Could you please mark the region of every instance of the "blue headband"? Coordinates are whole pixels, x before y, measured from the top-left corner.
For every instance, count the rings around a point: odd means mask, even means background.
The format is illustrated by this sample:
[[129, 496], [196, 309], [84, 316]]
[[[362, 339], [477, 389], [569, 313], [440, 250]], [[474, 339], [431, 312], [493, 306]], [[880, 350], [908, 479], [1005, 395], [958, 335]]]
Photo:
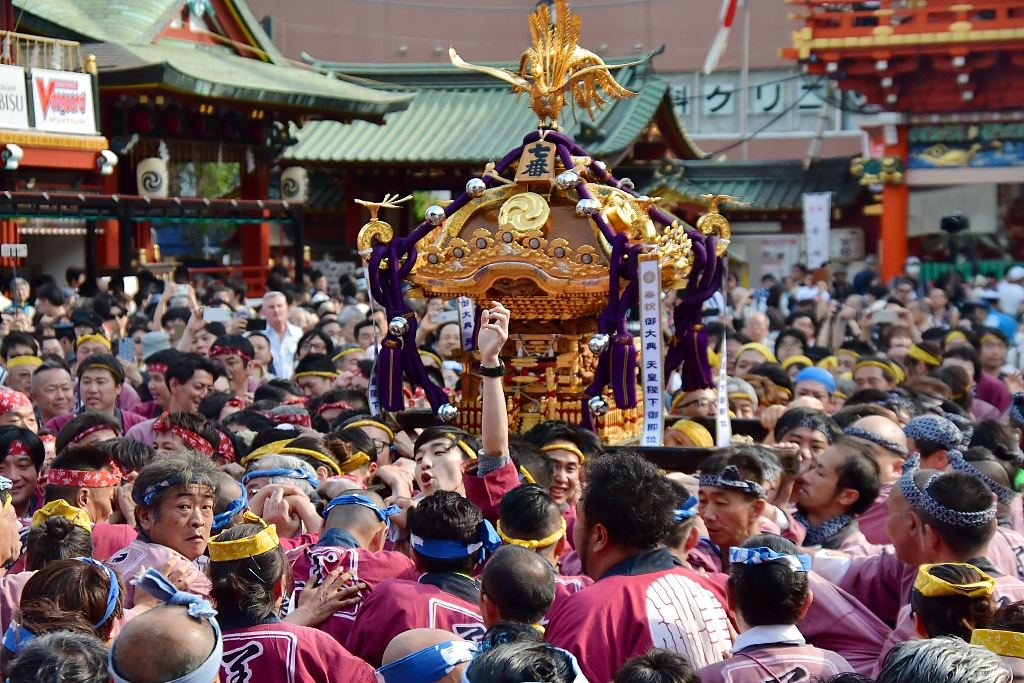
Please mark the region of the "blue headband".
[[142, 493], [141, 500], [136, 501], [137, 503], [142, 502], [146, 507], [150, 507], [155, 496], [162, 491], [180, 483], [180, 478], [173, 476], [169, 478], [153, 484], [146, 488]]
[[697, 514], [698, 501], [697, 497], [691, 495], [679, 508], [675, 510], [675, 521], [677, 525], [696, 516]]
[[899, 481], [899, 487], [902, 494], [913, 508], [926, 513], [936, 520], [957, 527], [976, 527], [983, 526], [995, 520], [997, 506], [994, 498], [990, 506], [984, 510], [973, 512], [965, 512], [954, 510], [940, 503], [933, 498], [928, 491], [929, 487], [944, 474], [939, 472], [931, 476], [925, 483], [923, 487], [918, 488], [914, 476], [918, 470], [919, 457], [916, 453], [904, 466], [902, 475]]
[[477, 651], [476, 643], [468, 641], [447, 641], [417, 651], [381, 667], [377, 672], [377, 680], [386, 683], [432, 683], [451, 673], [455, 666], [472, 661]]
[[325, 518], [333, 508], [345, 505], [356, 505], [372, 510], [380, 520], [390, 528], [390, 519], [391, 515], [400, 513], [401, 509], [396, 505], [392, 505], [386, 508], [382, 508], [377, 505], [368, 497], [364, 494], [360, 493], [347, 493], [333, 499], [327, 504], [322, 513]]
[[4, 634], [2, 643], [4, 648], [13, 653], [19, 654], [26, 645], [37, 637], [37, 636], [28, 630], [22, 627], [14, 621], [12, 621]]
[[730, 564], [754, 565], [771, 564], [777, 564], [789, 567], [793, 572], [804, 573], [811, 571], [812, 561], [810, 555], [780, 553], [766, 547], [747, 548], [737, 547], [731, 547], [729, 551]]
[[315, 489], [319, 487], [320, 483], [314, 474], [305, 471], [300, 469], [268, 469], [266, 470], [252, 470], [246, 473], [242, 478], [242, 483], [247, 483], [251, 480], [256, 478], [285, 477], [296, 479], [305, 480]]
[[1011, 489], [997, 482], [982, 472], [973, 464], [967, 461], [963, 455], [959, 450], [953, 449], [948, 451], [947, 456], [950, 466], [953, 470], [972, 475], [981, 479], [996, 497], [999, 502], [1008, 505], [1012, 502], [1015, 496], [1015, 492]]
[[501, 545], [501, 539], [489, 521], [483, 519], [477, 526], [477, 540], [468, 544], [453, 540], [425, 539], [414, 534], [410, 534], [410, 542], [413, 549], [421, 555], [429, 558], [443, 560], [455, 560], [467, 558], [482, 550], [486, 553], [492, 552]]
[[822, 384], [826, 389], [829, 395], [835, 394], [836, 386], [835, 380], [832, 374], [823, 368], [815, 367], [808, 367], [799, 371], [793, 380], [794, 386], [803, 381], [813, 381]]
[[904, 429], [904, 435], [917, 441], [928, 441], [943, 447], [947, 450], [960, 448], [964, 436], [959, 427], [947, 418], [930, 414], [913, 417]]
[[248, 501], [248, 495], [245, 487], [241, 486], [241, 495], [232, 501], [224, 511], [218, 514], [214, 515], [211, 529], [214, 533], [221, 531], [227, 527], [233, 518], [246, 508]]
[[[213, 680], [218, 680], [223, 656], [223, 642], [221, 629], [215, 617], [217, 612], [208, 601], [195, 594], [180, 591], [165, 577], [157, 570], [149, 568], [133, 583], [139, 588], [170, 605], [186, 607], [189, 616], [198, 620], [206, 620], [214, 630], [215, 644], [213, 650], [204, 662], [192, 672], [166, 683], [208, 683]], [[119, 674], [115, 669], [114, 660], [115, 641], [108, 654], [108, 670], [113, 683], [133, 683]]]
[[908, 455], [906, 446], [894, 441], [886, 439], [871, 431], [863, 428], [850, 426], [846, 428], [844, 433], [848, 436], [868, 441], [904, 457]]
[[94, 627], [99, 628], [109, 620], [115, 609], [120, 592], [117, 576], [113, 570], [108, 566], [90, 557], [76, 557], [75, 560], [101, 568], [106, 572], [109, 582], [108, 595], [105, 610], [102, 618], [94, 624]]
[[702, 474], [698, 477], [699, 487], [707, 487], [727, 489], [753, 495], [758, 498], [765, 498], [766, 494], [763, 486], [755, 482], [743, 479], [735, 465], [728, 465], [716, 474]]

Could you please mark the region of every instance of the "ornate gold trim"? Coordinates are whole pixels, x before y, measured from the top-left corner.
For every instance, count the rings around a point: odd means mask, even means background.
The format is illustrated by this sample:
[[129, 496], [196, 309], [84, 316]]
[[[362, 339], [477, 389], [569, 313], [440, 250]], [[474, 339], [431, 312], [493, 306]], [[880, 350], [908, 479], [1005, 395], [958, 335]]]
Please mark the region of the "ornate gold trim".
[[109, 143], [104, 136], [81, 136], [39, 132], [18, 131], [5, 129], [0, 131], [0, 136], [5, 142], [30, 147], [96, 152], [109, 149]]

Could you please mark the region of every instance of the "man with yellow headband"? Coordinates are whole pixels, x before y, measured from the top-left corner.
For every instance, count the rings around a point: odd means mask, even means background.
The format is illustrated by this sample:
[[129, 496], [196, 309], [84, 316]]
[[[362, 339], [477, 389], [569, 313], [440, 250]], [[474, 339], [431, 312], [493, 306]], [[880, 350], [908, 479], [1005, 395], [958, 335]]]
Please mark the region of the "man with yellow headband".
[[31, 382], [34, 371], [43, 363], [42, 358], [32, 355], [15, 356], [7, 361], [7, 373], [4, 378], [4, 385], [8, 387], [26, 394], [29, 394], [31, 390]]
[[[106, 353], [89, 355], [77, 364], [76, 373], [78, 381], [78, 392], [83, 406], [79, 412], [92, 411], [110, 415], [121, 424], [122, 434], [136, 425], [145, 422], [145, 418], [119, 407], [119, 400], [123, 391], [127, 388], [123, 367], [118, 359]], [[50, 432], [59, 433], [61, 428], [72, 419], [73, 415], [63, 415], [51, 419], [45, 426]]]

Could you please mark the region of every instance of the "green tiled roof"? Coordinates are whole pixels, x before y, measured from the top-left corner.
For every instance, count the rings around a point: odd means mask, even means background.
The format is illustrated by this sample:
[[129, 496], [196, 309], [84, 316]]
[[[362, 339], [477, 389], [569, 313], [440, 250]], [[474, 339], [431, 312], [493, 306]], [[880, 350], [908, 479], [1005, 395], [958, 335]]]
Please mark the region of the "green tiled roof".
[[344, 118], [355, 116], [378, 118], [389, 112], [404, 108], [409, 100], [409, 95], [378, 90], [334, 79], [309, 69], [268, 63], [238, 56], [225, 50], [206, 48], [174, 41], [165, 40], [155, 45], [115, 45], [95, 46], [100, 74], [100, 87], [130, 86], [147, 83], [158, 83], [169, 89], [202, 97], [236, 100], [268, 106], [282, 106], [330, 111]]
[[[313, 63], [317, 66], [336, 71], [339, 78], [395, 92], [415, 95], [407, 110], [386, 115], [383, 127], [357, 122], [347, 125], [326, 121], [310, 121], [297, 132], [298, 143], [284, 151], [285, 158], [295, 161], [341, 165], [464, 165], [499, 159], [522, 142], [524, 135], [537, 128], [537, 120], [524, 96], [517, 101], [507, 83], [445, 65], [372, 65]], [[670, 110], [667, 81], [650, 73], [649, 56], [644, 64], [614, 71], [617, 81], [640, 95], [634, 98], [608, 104], [592, 123], [584, 112], [574, 118], [571, 109], [563, 110], [562, 127], [594, 156], [607, 159], [626, 150], [643, 132], [663, 104]], [[673, 133], [688, 145], [685, 135], [677, 128]], [[703, 154], [692, 147], [695, 157]]]
[[741, 197], [739, 201], [748, 206], [723, 205], [724, 211], [802, 211], [802, 193], [833, 191], [832, 206], [847, 207], [855, 202], [862, 189], [857, 178], [849, 173], [851, 158], [818, 159], [805, 171], [802, 160], [766, 161], [753, 161], [673, 160], [651, 166], [620, 169], [621, 175], [629, 175], [641, 192], [653, 196], [662, 196], [698, 204], [705, 203], [699, 196], [711, 193]]
[[[283, 57], [260, 26], [243, 0], [226, 0], [227, 7], [252, 36], [256, 46], [269, 61], [242, 57], [226, 46], [214, 46], [166, 38], [154, 43], [163, 29], [182, 9], [185, 0], [15, 0], [16, 9], [24, 25], [46, 35], [83, 41], [82, 52], [96, 54], [101, 88], [145, 86], [150, 85], [200, 97], [237, 101], [251, 104], [306, 109], [341, 119], [362, 118], [379, 121], [385, 114], [405, 107], [411, 95], [378, 90], [326, 76], [313, 69], [294, 66]], [[209, 23], [234, 21], [234, 17], [206, 16]]]
[[182, 8], [182, 0], [14, 0], [15, 16], [23, 12], [58, 28], [65, 36], [85, 42], [136, 42], [166, 15], [169, 20], [174, 11]]

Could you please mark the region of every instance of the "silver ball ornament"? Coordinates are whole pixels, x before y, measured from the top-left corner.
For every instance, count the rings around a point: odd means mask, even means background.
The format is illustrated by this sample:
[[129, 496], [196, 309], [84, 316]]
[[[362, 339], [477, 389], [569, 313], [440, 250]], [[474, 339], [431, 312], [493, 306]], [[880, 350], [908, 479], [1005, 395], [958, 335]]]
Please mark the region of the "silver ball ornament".
[[588, 347], [594, 355], [599, 355], [607, 349], [610, 342], [609, 334], [595, 334], [588, 342]]
[[466, 192], [470, 197], [477, 198], [483, 195], [487, 188], [486, 183], [480, 178], [471, 178], [466, 185]]
[[574, 171], [570, 170], [566, 170], [556, 176], [555, 182], [558, 189], [565, 191], [575, 188], [578, 184], [580, 180], [579, 175]]
[[609, 409], [609, 406], [606, 400], [601, 396], [594, 396], [588, 400], [588, 407], [591, 413], [595, 416], [602, 416], [608, 413]]
[[635, 190], [635, 185], [633, 181], [629, 178], [623, 178], [619, 181], [620, 187], [624, 190], [631, 191]]
[[425, 220], [431, 225], [436, 227], [442, 223], [445, 219], [445, 213], [443, 208], [437, 205], [430, 205], [425, 211]]
[[407, 318], [400, 316], [396, 316], [389, 321], [389, 332], [396, 337], [404, 337], [409, 329], [409, 324]]
[[601, 206], [600, 202], [598, 200], [591, 198], [582, 198], [577, 203], [575, 209], [576, 215], [582, 217], [587, 217], [592, 216], [600, 210]]
[[458, 410], [454, 405], [447, 403], [440, 406], [437, 411], [437, 417], [443, 422], [447, 424], [453, 422], [457, 415]]

